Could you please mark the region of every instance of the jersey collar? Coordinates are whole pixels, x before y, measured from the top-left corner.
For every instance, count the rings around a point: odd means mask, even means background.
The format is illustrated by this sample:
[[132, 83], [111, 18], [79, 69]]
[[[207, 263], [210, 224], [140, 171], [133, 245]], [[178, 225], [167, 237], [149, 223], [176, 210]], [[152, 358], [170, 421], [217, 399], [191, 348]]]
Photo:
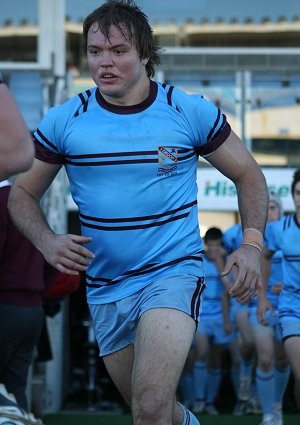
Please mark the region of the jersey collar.
[[96, 94], [96, 99], [99, 105], [103, 108], [111, 112], [118, 114], [132, 114], [141, 112], [150, 107], [155, 100], [157, 95], [158, 88], [156, 82], [150, 80], [150, 88], [148, 97], [142, 102], [138, 104], [134, 105], [127, 106], [123, 106], [112, 104], [106, 101], [101, 94], [97, 87]]

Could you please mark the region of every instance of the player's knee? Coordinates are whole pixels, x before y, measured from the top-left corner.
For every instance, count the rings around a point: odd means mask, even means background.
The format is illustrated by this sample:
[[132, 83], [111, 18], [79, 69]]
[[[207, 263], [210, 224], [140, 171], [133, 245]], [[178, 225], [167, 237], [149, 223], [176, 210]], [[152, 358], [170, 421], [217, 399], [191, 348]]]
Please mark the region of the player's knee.
[[171, 414], [171, 409], [169, 400], [165, 400], [164, 396], [155, 388], [151, 389], [147, 389], [141, 390], [136, 392], [133, 396], [132, 408], [133, 414], [136, 419], [141, 418], [146, 419], [155, 423], [159, 421], [165, 417]]
[[266, 354], [260, 357], [258, 361], [259, 367], [259, 369], [263, 372], [267, 372], [271, 370], [273, 366], [273, 362], [271, 357]]

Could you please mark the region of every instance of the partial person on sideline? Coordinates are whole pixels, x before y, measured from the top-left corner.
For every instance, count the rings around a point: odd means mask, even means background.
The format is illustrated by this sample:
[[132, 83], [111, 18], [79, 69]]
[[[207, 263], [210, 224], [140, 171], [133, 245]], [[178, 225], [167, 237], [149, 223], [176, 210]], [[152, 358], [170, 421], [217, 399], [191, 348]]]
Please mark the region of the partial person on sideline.
[[[107, 1], [84, 20], [83, 35], [89, 69], [97, 86], [81, 93], [64, 104], [50, 110], [34, 134], [37, 148], [36, 159], [31, 170], [16, 179], [10, 198], [10, 212], [19, 228], [43, 254], [48, 262], [62, 272], [73, 274], [86, 270], [87, 297], [100, 350], [108, 372], [131, 409], [134, 425], [165, 425], [200, 424], [195, 416], [187, 409], [175, 401], [176, 388], [194, 336], [201, 308], [201, 300], [204, 289], [203, 250], [198, 223], [196, 171], [199, 155], [205, 156], [210, 163], [233, 181], [237, 188], [244, 234], [243, 245], [229, 257], [223, 273], [228, 274], [234, 266], [238, 274], [229, 293], [244, 302], [256, 294], [261, 285], [260, 263], [262, 242], [267, 213], [267, 189], [263, 174], [220, 110], [200, 95], [189, 95], [171, 85], [157, 83], [152, 78], [159, 58], [147, 17], [133, 1]], [[66, 167], [74, 200], [79, 208], [83, 236], [53, 234], [39, 206], [40, 199], [62, 166]]]
[[1, 181], [0, 186], [0, 321], [1, 325], [0, 338], [0, 383], [4, 384], [8, 392], [14, 394], [18, 404], [24, 411], [28, 409], [25, 391], [27, 382], [28, 371], [32, 362], [34, 349], [39, 340], [43, 319], [43, 296], [46, 289], [54, 283], [59, 274], [57, 270], [46, 264], [41, 252], [36, 249], [33, 244], [20, 233], [10, 219], [7, 208], [7, 202], [11, 186], [8, 181]]
[[3, 82], [2, 77], [0, 72], [0, 181], [3, 181], [11, 176], [28, 170], [31, 166], [33, 162], [34, 152], [34, 147], [31, 136], [21, 115], [14, 99], [7, 87]]

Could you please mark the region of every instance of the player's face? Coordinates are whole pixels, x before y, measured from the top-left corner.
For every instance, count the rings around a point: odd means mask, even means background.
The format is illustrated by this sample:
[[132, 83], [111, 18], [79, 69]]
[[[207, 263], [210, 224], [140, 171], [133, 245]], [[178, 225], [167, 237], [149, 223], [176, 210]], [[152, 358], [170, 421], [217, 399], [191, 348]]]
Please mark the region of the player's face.
[[268, 215], [268, 222], [272, 222], [276, 221], [280, 219], [280, 211], [276, 203], [272, 202], [269, 202]]
[[293, 198], [297, 212], [300, 212], [300, 181], [296, 183], [295, 189], [293, 194]]
[[124, 37], [122, 33], [114, 26], [111, 26], [109, 39], [106, 39], [100, 30], [96, 22], [89, 30], [87, 40], [87, 59], [90, 72], [93, 79], [101, 93], [108, 102], [121, 105], [131, 105], [140, 103], [148, 96], [149, 90], [149, 80], [145, 69], [148, 59], [140, 59], [136, 46]]

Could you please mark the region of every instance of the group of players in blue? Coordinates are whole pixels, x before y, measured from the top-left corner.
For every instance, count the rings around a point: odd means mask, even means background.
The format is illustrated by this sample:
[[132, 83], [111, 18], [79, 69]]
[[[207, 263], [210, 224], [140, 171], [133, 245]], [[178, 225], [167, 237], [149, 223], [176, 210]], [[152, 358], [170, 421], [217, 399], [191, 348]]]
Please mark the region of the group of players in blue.
[[242, 242], [242, 229], [240, 224], [234, 225], [223, 234], [219, 228], [210, 228], [206, 233], [204, 238], [205, 248], [205, 258], [206, 290], [202, 307], [201, 317], [194, 343], [181, 379], [182, 395], [195, 412], [215, 415], [219, 413], [214, 403], [222, 378], [222, 354], [226, 348], [231, 356], [231, 378], [237, 401], [234, 411], [235, 415], [261, 412], [263, 416], [262, 425], [283, 425], [282, 407], [283, 399], [290, 377], [292, 368], [295, 384], [295, 399], [300, 409], [299, 375], [300, 343], [300, 169], [294, 175], [291, 190], [296, 210], [295, 214], [284, 215], [281, 199], [275, 193], [270, 193], [268, 219], [265, 234], [265, 246], [262, 259], [263, 287], [258, 296], [246, 304], [239, 303], [234, 299], [229, 301], [227, 294], [230, 287], [230, 278], [221, 276], [225, 261], [224, 257], [237, 249]]

